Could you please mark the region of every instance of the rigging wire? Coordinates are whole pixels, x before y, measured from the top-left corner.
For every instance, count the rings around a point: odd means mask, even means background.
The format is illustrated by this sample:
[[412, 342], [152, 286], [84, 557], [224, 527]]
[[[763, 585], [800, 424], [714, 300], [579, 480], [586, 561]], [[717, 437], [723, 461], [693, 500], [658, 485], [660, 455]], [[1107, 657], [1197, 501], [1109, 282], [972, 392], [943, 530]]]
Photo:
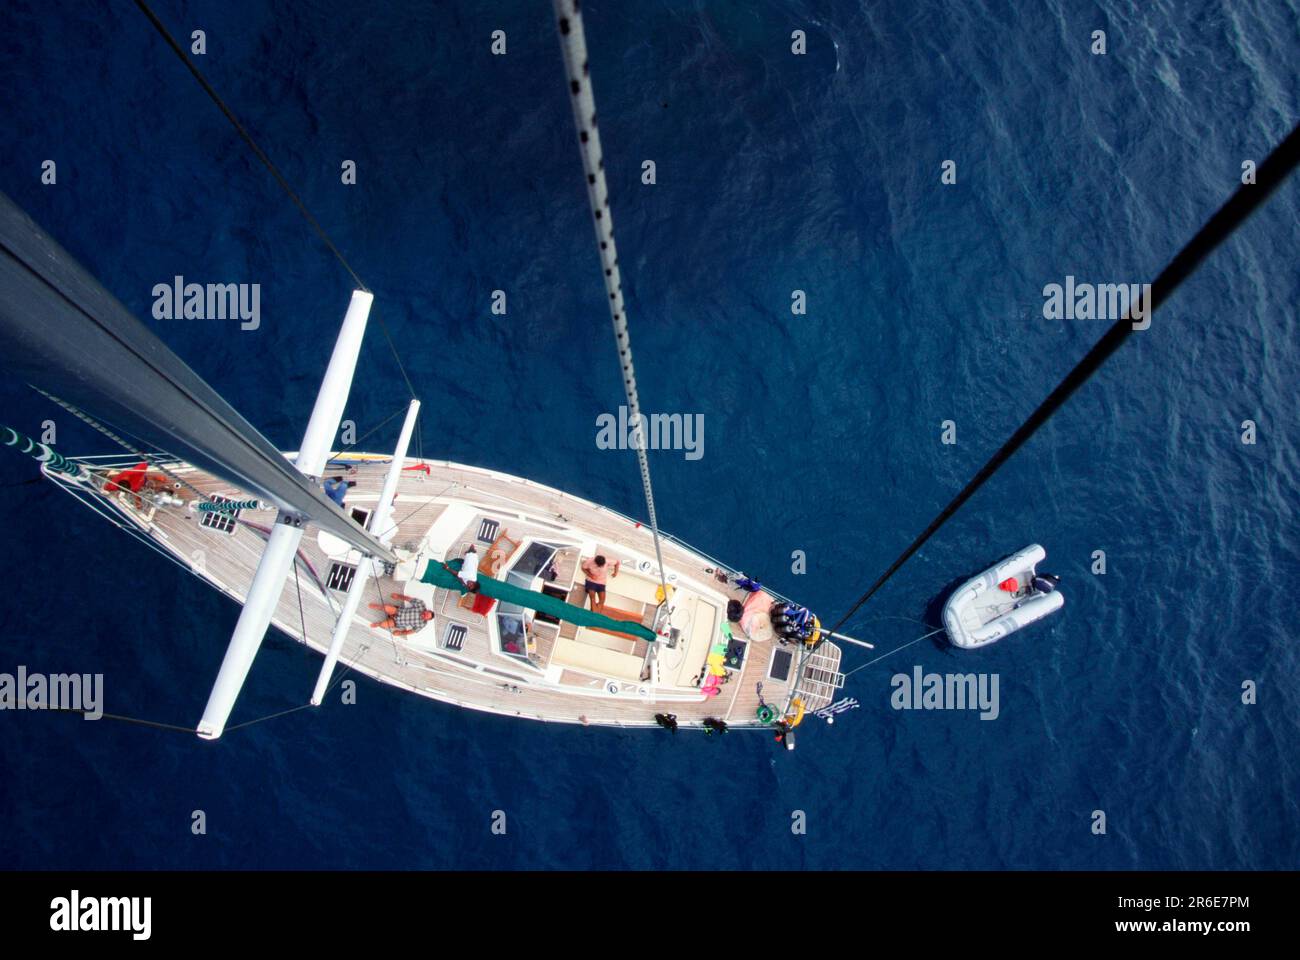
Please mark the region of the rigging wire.
[[[951, 501], [836, 623], [831, 632], [837, 632], [919, 549], [1100, 367], [1128, 338], [1135, 328], [1127, 311], [1098, 341]], [[1258, 168], [1255, 184], [1242, 184], [1168, 264], [1151, 285], [1146, 317], [1150, 319], [1155, 312], [1222, 242], [1230, 236], [1274, 191], [1300, 163], [1300, 126], [1296, 126]]]
[[[146, 727], [180, 732], [192, 737], [196, 732], [196, 728], [105, 712], [101, 712], [95, 719], [108, 719]], [[314, 706], [309, 702], [226, 727], [226, 733], [292, 714]], [[29, 709], [55, 713], [74, 713], [87, 717], [92, 712], [90, 708], [48, 707], [30, 707]], [[336, 689], [351, 671], [353, 665], [341, 660], [343, 669], [329, 686], [326, 695]], [[362, 646], [362, 655], [369, 648]]]
[[[370, 571], [371, 582], [375, 589], [381, 610], [388, 604], [384, 595], [378, 572], [372, 563]], [[397, 637], [392, 628], [384, 628], [393, 646], [394, 662], [399, 664], [403, 663]]]
[[941, 627], [901, 645], [864, 663], [857, 666], [842, 675], [846, 679], [858, 671], [905, 649], [919, 642], [944, 631], [945, 628]]
[[406, 515], [401, 520], [392, 521], [392, 528], [395, 530], [408, 523], [417, 515], [452, 489], [459, 485], [459, 481], [452, 481], [450, 484], [437, 494], [432, 497], [428, 498], [419, 506]]
[[293, 563], [298, 608], [300, 616], [300, 622], [302, 633], [302, 643], [308, 646], [308, 632], [305, 617], [305, 612], [301, 587], [301, 580], [298, 559], [296, 555]]
[[[588, 196], [591, 205], [630, 414], [636, 433], [636, 448], [663, 591], [668, 593], [631, 350], [594, 106], [588, 74], [585, 37], [576, 0], [553, 0], [587, 180]], [[839, 620], [831, 630], [836, 632], [953, 516], [1103, 364], [1123, 344], [1134, 329], [1128, 314], [1116, 322], [968, 483]], [[1150, 317], [1200, 265], [1202, 261], [1242, 224], [1271, 194], [1300, 161], [1300, 130], [1298, 126], [1258, 168], [1256, 184], [1242, 185], [1156, 278], [1146, 306]], [[144, 0], [135, 3], [288, 196], [333, 255], [362, 290], [370, 290], [289, 183], [209, 83]], [[412, 398], [417, 395], [385, 323], [376, 315]]]
[[[265, 166], [317, 235], [359, 288], [368, 293], [372, 292], [295, 190], [198, 68], [145, 0], [135, 0], [136, 6], [161, 36], [259, 160]], [[384, 320], [372, 303], [372, 312], [377, 320], [408, 389], [411, 398], [418, 399], [418, 395], [401, 359], [400, 354]]]
[[327, 457], [327, 464], [341, 455], [357, 448], [369, 437], [393, 420], [407, 411], [408, 407], [401, 407], [351, 443], [344, 443], [338, 449], [330, 451]]
[[[145, 453], [75, 406], [36, 387], [39, 392], [123, 447], [129, 452], [193, 491], [203, 502], [210, 502], [208, 496], [190, 483], [167, 470], [153, 454]], [[196, 571], [186, 567], [173, 555], [159, 546], [152, 538], [146, 537], [133, 527], [121, 523], [80, 494], [77, 484], [70, 478], [62, 482], [55, 481], [57, 487], [73, 495], [117, 528], [125, 531], [177, 565], [181, 569], [191, 573]], [[121, 715], [104, 713], [101, 717], [162, 729], [176, 730], [192, 735], [196, 732], [195, 728], [147, 720]], [[228, 727], [227, 732], [293, 713], [314, 705], [309, 702], [304, 704]], [[299, 558], [295, 558], [294, 571], [303, 643], [308, 641], [300, 579]], [[333, 691], [352, 669], [352, 665], [343, 660], [344, 669], [332, 682], [326, 693]], [[76, 712], [85, 714], [90, 711], [69, 708], [58, 712]], [[361, 652], [362, 656], [369, 646], [362, 645]]]
[[584, 26], [576, 0], [553, 0], [553, 7], [559, 33], [573, 111], [586, 178], [587, 192], [597, 239], [630, 419], [634, 426], [634, 441], [654, 543], [664, 601], [669, 601], [646, 446], [644, 423], [641, 415], [613, 229], [593, 92], [590, 80]]
[[[197, 496], [202, 503], [214, 503], [209, 494], [204, 493], [187, 480], [172, 472], [158, 458], [158, 454], [145, 452], [143, 444], [134, 445], [76, 406], [39, 388], [32, 386], [36, 391], [121, 446], [135, 457], [157, 470], [179, 485], [183, 486]], [[94, 475], [95, 471], [87, 466], [88, 473]], [[105, 479], [109, 476], [106, 470]]]
[[193, 569], [184, 565], [178, 558], [159, 545], [153, 538], [146, 536], [134, 525], [123, 524], [94, 501], [94, 495], [77, 483], [60, 478], [41, 476], [38, 480], [52, 482], [57, 489], [66, 493], [101, 518], [116, 528], [123, 531], [158, 554], [176, 565], [180, 570], [198, 576]]
[[194, 77], [206, 94], [220, 110], [239, 135], [273, 176], [323, 242], [360, 288], [369, 291], [359, 275], [275, 165], [196, 66], [158, 17], [144, 0], [135, 0], [136, 5]]
[[[147, 720], [118, 714], [103, 712], [94, 719], [105, 719], [116, 720], [136, 725], [181, 732], [192, 736], [196, 733], [196, 728], [163, 722]], [[92, 712], [90, 708], [78, 708], [48, 707], [31, 708], [27, 709], [39, 709], [46, 712], [59, 713], [74, 713], [87, 717]]]

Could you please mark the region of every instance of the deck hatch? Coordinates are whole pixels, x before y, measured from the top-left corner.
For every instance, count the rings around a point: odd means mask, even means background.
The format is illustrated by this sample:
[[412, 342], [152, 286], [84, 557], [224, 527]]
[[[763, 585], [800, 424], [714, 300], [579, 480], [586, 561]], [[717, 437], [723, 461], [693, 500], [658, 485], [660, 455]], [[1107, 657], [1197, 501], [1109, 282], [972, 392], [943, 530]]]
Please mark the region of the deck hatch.
[[443, 647], [448, 650], [459, 651], [462, 649], [467, 633], [467, 627], [461, 624], [452, 623], [448, 625], [443, 641]]
[[784, 681], [788, 679], [793, 661], [793, 655], [789, 650], [777, 649], [773, 654], [769, 667], [768, 674], [769, 679]]
[[200, 526], [220, 532], [233, 535], [236, 528], [238, 518], [241, 512], [239, 508], [225, 509], [219, 509], [223, 505], [235, 502], [228, 498], [217, 495], [212, 495], [206, 499], [218, 509], [200, 510]]
[[357, 566], [341, 562], [334, 562], [331, 566], [326, 581], [327, 587], [331, 590], [345, 593], [350, 589], [357, 570]]
[[724, 659], [724, 664], [728, 669], [738, 670], [742, 668], [747, 650], [748, 645], [746, 641], [733, 638], [728, 644]]
[[480, 543], [491, 544], [495, 541], [500, 525], [498, 521], [484, 518], [481, 522], [478, 531], [477, 538]]

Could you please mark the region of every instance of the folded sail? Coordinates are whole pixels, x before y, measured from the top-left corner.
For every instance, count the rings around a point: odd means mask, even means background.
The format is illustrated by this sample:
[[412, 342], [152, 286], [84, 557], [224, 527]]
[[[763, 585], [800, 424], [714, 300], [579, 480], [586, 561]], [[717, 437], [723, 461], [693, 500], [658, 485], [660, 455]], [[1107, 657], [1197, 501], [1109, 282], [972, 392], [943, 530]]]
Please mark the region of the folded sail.
[[300, 474], [288, 460], [4, 194], [0, 192], [0, 361], [25, 381], [81, 409], [121, 433], [206, 470], [280, 508], [304, 516], [362, 551], [392, 561], [392, 552], [343, 513], [313, 482]]
[[[559, 598], [487, 576], [480, 572], [477, 578], [480, 593], [484, 596], [537, 611], [574, 624], [617, 633], [653, 642], [657, 640], [655, 632], [639, 623], [614, 618], [585, 608], [570, 604]], [[456, 574], [462, 563], [462, 559], [454, 559], [447, 565], [435, 560], [429, 562], [420, 581], [439, 587], [465, 592], [465, 587]]]

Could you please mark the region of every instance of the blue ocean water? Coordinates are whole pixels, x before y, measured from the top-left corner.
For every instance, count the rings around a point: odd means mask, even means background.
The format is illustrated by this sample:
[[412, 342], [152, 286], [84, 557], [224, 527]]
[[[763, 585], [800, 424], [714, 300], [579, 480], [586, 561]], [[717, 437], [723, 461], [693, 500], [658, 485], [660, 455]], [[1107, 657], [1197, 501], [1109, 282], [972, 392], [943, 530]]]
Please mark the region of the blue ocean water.
[[[544, 726], [454, 709], [360, 680], [358, 704], [295, 712], [208, 743], [174, 732], [52, 714], [0, 713], [0, 861], [13, 867], [672, 868], [1295, 868], [1300, 857], [1300, 657], [1295, 646], [1298, 464], [1295, 241], [1300, 185], [1291, 181], [855, 619], [850, 630], [888, 652], [926, 631], [917, 621], [946, 584], [1033, 540], [1045, 545], [1069, 599], [1061, 616], [987, 650], [963, 653], [926, 640], [853, 674], [847, 688], [863, 705], [834, 726], [808, 722], [792, 755], [753, 733], [718, 738]], [[661, 526], [837, 619], [1102, 332], [1100, 322], [1043, 320], [1042, 286], [1065, 279], [1147, 282], [1300, 117], [1300, 15], [1293, 0], [1086, 3], [590, 2], [583, 7], [644, 408], [705, 415], [704, 457], [652, 453]], [[378, 310], [425, 402], [424, 453], [514, 472], [643, 517], [633, 454], [595, 448], [596, 416], [619, 407], [621, 391], [549, 3], [156, 2], [175, 34], [207, 33], [202, 68], [378, 294]], [[296, 446], [352, 283], [133, 6], [11, 0], [0, 14], [0, 186], [274, 442]], [[10, 551], [0, 668], [104, 673], [108, 711], [191, 726], [198, 720], [238, 608], [74, 504], [11, 452], [0, 458], [0, 519]], [[261, 283], [263, 326], [151, 319], [152, 287], [179, 274], [196, 281]], [[892, 710], [890, 676], [913, 669], [999, 674], [1000, 716]], [[320, 660], [278, 633], [262, 647], [235, 722], [305, 703]], [[404, 405], [406, 391], [381, 331], [373, 328], [348, 413], [365, 430]], [[1, 421], [35, 434], [52, 417], [66, 452], [117, 452], [18, 383], [5, 383]], [[57, 161], [58, 185], [40, 185], [45, 159]], [[490, 55], [492, 31], [506, 31], [508, 54]], [[807, 32], [807, 55], [790, 54], [793, 29]], [[494, 289], [508, 291], [508, 314], [490, 312]], [[340, 184], [342, 161], [357, 162], [357, 185]], [[958, 444], [940, 444], [942, 421], [956, 421]], [[807, 292], [807, 315], [791, 315], [793, 290]], [[1258, 422], [1258, 444], [1239, 441], [1245, 419]], [[1107, 31], [1107, 54], [1088, 53], [1096, 29]], [[192, 811], [206, 812], [207, 835], [191, 834]], [[495, 809], [508, 815], [506, 836], [489, 831]], [[1093, 551], [1106, 551], [1107, 574], [1090, 573]], [[645, 159], [657, 162], [657, 184], [640, 182]], [[950, 158], [958, 183], [939, 183]]]

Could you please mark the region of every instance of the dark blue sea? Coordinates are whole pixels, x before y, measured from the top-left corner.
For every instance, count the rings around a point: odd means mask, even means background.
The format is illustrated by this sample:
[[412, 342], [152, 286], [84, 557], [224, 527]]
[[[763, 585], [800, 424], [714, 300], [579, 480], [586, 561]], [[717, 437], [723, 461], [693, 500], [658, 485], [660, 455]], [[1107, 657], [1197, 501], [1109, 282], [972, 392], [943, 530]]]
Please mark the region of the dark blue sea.
[[[19, 868], [1295, 868], [1300, 862], [1300, 654], [1295, 583], [1300, 570], [1296, 231], [1300, 181], [1286, 185], [845, 628], [878, 648], [846, 651], [846, 670], [916, 639], [944, 587], [1030, 542], [1042, 542], [1069, 598], [1062, 614], [983, 651], [960, 651], [926, 639], [851, 675], [846, 692], [862, 703], [833, 726], [805, 721], [793, 754], [758, 733], [624, 732], [513, 721], [414, 698], [359, 677], [358, 699], [253, 724], [211, 744], [178, 732], [63, 714], [0, 712], [0, 863]], [[643, 408], [704, 415], [704, 456], [651, 453], [661, 527], [836, 620], [1102, 334], [1102, 321], [1043, 319], [1043, 286], [1064, 281], [1148, 282], [1300, 118], [1300, 17], [1294, 0], [1188, 0], [1184, 2], [587, 2], [585, 20]], [[520, 474], [644, 518], [634, 454], [596, 448], [596, 418], [624, 402], [550, 3], [155, 2], [174, 34], [206, 31], [202, 69], [377, 294], [377, 309], [424, 401], [423, 453]], [[132, 3], [8, 0], [0, 14], [0, 187], [276, 444], [297, 446], [353, 283]], [[239, 609], [43, 482], [23, 455], [0, 449], [0, 523], [7, 548], [0, 670], [103, 673], [107, 711], [191, 727], [197, 722]], [[276, 633], [262, 647], [233, 723], [305, 704], [321, 661]], [[890, 676], [914, 669], [998, 674], [1001, 713], [894, 710]], [[152, 288], [179, 275], [196, 282], [260, 283], [262, 322], [154, 320]], [[379, 324], [373, 323], [348, 411], [363, 433], [403, 406], [408, 394]], [[0, 386], [0, 421], [34, 435], [51, 418], [67, 454], [119, 451], [18, 381]], [[365, 445], [390, 451], [396, 420]], [[41, 185], [42, 161], [57, 161], [57, 184]], [[807, 54], [791, 54], [791, 31], [806, 31]], [[357, 184], [341, 184], [342, 161], [356, 161]], [[491, 55], [492, 31], [505, 31], [507, 54]], [[1093, 30], [1105, 30], [1107, 53], [1091, 54]]]

